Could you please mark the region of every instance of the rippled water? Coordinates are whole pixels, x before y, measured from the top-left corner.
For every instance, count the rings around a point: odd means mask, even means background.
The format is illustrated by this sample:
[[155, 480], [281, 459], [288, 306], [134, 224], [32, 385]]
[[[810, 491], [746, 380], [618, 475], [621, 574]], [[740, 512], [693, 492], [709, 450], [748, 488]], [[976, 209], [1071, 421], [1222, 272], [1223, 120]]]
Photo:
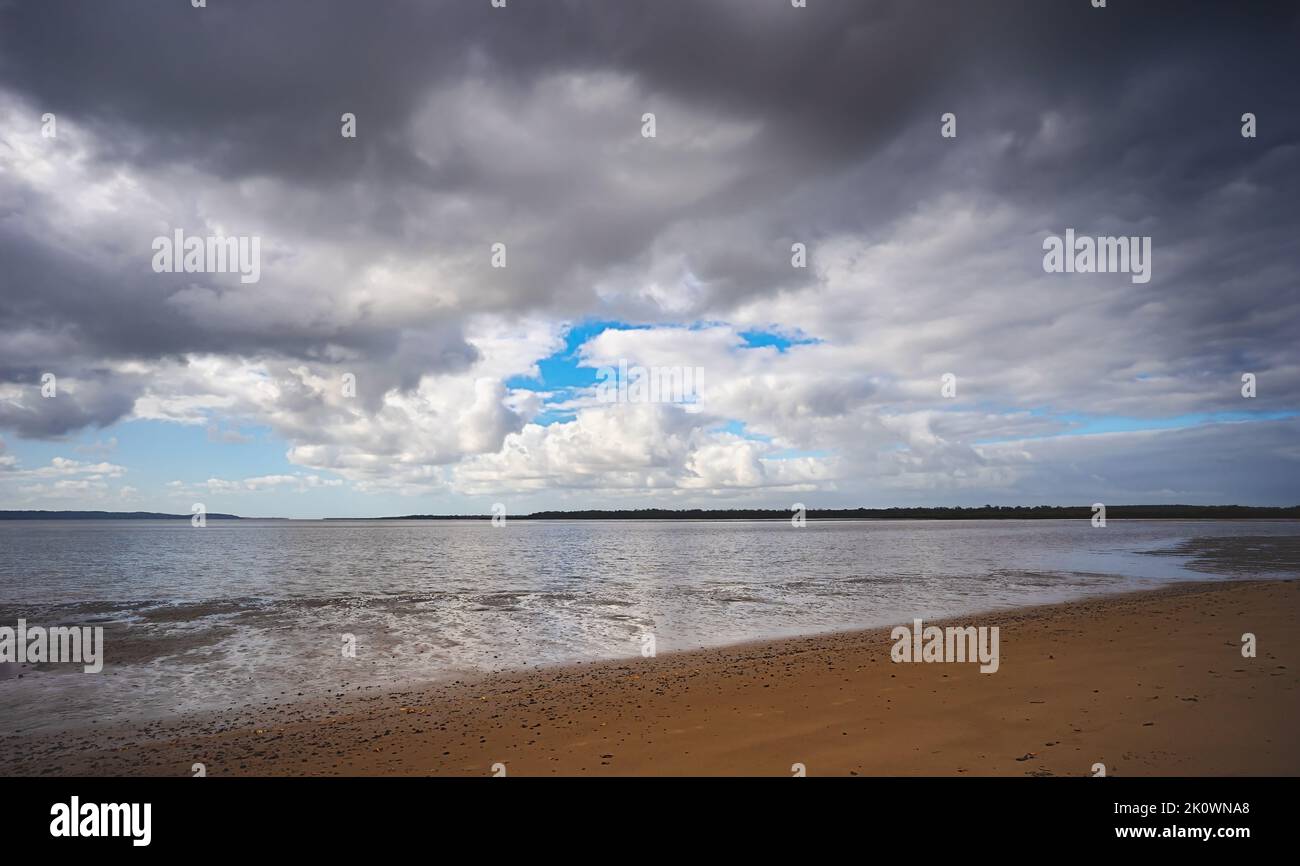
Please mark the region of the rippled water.
[[[68, 665], [0, 669], [0, 732], [149, 717], [440, 679], [504, 668], [638, 655], [643, 634], [653, 631], [659, 652], [754, 639], [860, 627], [1054, 601], [1216, 576], [1296, 576], [1288, 562], [1238, 563], [1238, 553], [1192, 558], [1183, 548], [1191, 540], [1240, 539], [1233, 551], [1297, 539], [1300, 524], [1290, 522], [1114, 521], [1101, 530], [1084, 521], [826, 521], [795, 529], [786, 522], [512, 521], [500, 529], [479, 521], [236, 522], [212, 520], [201, 530], [184, 521], [0, 521], [0, 625], [103, 625], [107, 645], [105, 671], [95, 676]], [[343, 658], [343, 635], [356, 636], [356, 659]]]

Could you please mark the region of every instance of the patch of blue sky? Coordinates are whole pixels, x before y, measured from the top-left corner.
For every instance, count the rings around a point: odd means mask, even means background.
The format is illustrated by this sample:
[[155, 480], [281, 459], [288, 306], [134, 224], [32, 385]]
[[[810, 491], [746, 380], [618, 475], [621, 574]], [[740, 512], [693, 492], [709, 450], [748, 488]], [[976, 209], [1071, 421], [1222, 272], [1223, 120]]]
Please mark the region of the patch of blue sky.
[[[646, 325], [614, 320], [585, 320], [574, 325], [565, 333], [565, 344], [560, 350], [537, 362], [538, 375], [518, 375], [506, 380], [506, 387], [539, 391], [561, 391], [593, 387], [597, 381], [596, 368], [580, 366], [579, 351], [582, 345], [606, 330], [649, 330], [657, 328], [685, 327], [691, 330], [704, 330], [724, 323], [712, 321], [700, 321], [685, 325]], [[821, 342], [815, 339], [762, 330], [750, 330], [740, 333], [746, 349], [773, 347], [784, 353], [792, 346]]]
[[1000, 442], [1122, 432], [1133, 432], [1170, 429], [1182, 429], [1221, 423], [1243, 423], [1282, 420], [1300, 417], [1300, 410], [1264, 411], [1230, 411], [1191, 413], [1160, 418], [1143, 418], [1127, 416], [1095, 416], [1082, 413], [1056, 413], [1046, 409], [1038, 408], [1028, 411], [1031, 415], [1061, 422], [1065, 426], [1059, 431], [1032, 435], [979, 441], [976, 445], [996, 444]]
[[767, 443], [772, 441], [772, 437], [752, 432], [748, 430], [744, 422], [733, 419], [712, 427], [711, 430], [717, 432], [724, 432], [747, 440], [756, 441]]
[[[210, 436], [207, 426], [183, 424], [168, 421], [136, 419], [117, 423], [107, 428], [84, 431], [75, 436], [49, 441], [24, 440], [11, 443], [10, 451], [20, 459], [22, 469], [33, 469], [48, 465], [56, 456], [91, 464], [104, 462], [124, 466], [129, 471], [119, 481], [137, 487], [174, 481], [201, 482], [213, 477], [234, 480], [263, 475], [300, 473], [306, 470], [289, 462], [286, 456], [287, 444], [273, 437], [269, 428], [250, 427], [234, 430], [224, 428]], [[238, 441], [222, 440], [222, 432], [238, 434]], [[331, 473], [316, 473], [331, 478]]]
[[773, 331], [755, 330], [739, 332], [745, 343], [745, 348], [750, 349], [773, 347], [781, 353], [785, 353], [791, 346], [817, 344], [823, 341], [818, 339], [791, 335]]
[[555, 353], [537, 362], [538, 376], [520, 375], [509, 378], [505, 384], [510, 388], [538, 391], [562, 391], [593, 387], [597, 381], [597, 368], [579, 366], [581, 359], [578, 352], [582, 345], [606, 330], [649, 330], [650, 326], [629, 324], [625, 322], [606, 320], [589, 320], [575, 324], [566, 333], [564, 347]]
[[1070, 432], [1078, 434], [1121, 432], [1155, 429], [1171, 429], [1200, 426], [1209, 424], [1280, 420], [1300, 416], [1300, 411], [1229, 411], [1225, 412], [1192, 413], [1164, 418], [1096, 417], [1077, 415], [1062, 416], [1064, 420], [1076, 425]]
[[[690, 330], [701, 330], [725, 324], [717, 321], [699, 321], [688, 324], [669, 324], [647, 325], [615, 320], [585, 320], [573, 325], [565, 334], [564, 347], [536, 363], [537, 375], [517, 375], [509, 378], [505, 383], [508, 388], [548, 393], [547, 404], [532, 422], [542, 426], [574, 420], [576, 412], [559, 405], [577, 396], [581, 391], [595, 387], [598, 381], [597, 368], [581, 364], [580, 348], [606, 330], [650, 330], [656, 328], [686, 328]], [[814, 339], [765, 330], [750, 330], [739, 333], [744, 342], [741, 348], [748, 349], [771, 347], [783, 353], [793, 346], [821, 342]], [[741, 422], [733, 422], [736, 428], [727, 430], [745, 438], [770, 441], [765, 438], [744, 431]]]

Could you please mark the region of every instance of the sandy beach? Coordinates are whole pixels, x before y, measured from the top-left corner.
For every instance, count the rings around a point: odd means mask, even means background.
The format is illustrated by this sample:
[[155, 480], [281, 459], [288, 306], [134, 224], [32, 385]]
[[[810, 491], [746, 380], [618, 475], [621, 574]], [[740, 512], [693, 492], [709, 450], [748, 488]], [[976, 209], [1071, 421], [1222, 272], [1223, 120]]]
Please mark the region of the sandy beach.
[[[1300, 583], [1254, 582], [1207, 583], [982, 615], [957, 624], [999, 626], [1001, 660], [997, 673], [981, 674], [976, 664], [892, 663], [890, 630], [859, 631], [512, 673], [388, 693], [340, 695], [328, 703], [294, 703], [145, 726], [10, 737], [0, 741], [0, 772], [6, 775], [190, 775], [196, 762], [210, 775], [493, 775], [497, 763], [510, 775], [789, 775], [802, 763], [808, 775], [934, 775], [1085, 776], [1104, 763], [1107, 775], [1300, 775], [1300, 747], [1294, 729], [1300, 710], [1296, 673], [1300, 666]], [[1240, 638], [1248, 631], [1257, 637], [1257, 657], [1243, 658]]]

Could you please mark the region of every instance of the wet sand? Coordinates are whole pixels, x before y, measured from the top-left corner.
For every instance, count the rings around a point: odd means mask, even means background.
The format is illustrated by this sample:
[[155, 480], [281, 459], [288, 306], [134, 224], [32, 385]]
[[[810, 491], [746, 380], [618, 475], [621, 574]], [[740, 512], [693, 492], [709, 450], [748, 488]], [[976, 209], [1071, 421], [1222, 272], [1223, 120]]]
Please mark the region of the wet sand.
[[[513, 673], [389, 693], [340, 694], [330, 703], [296, 703], [135, 727], [0, 737], [0, 773], [7, 775], [191, 775], [194, 763], [204, 763], [207, 775], [492, 775], [496, 763], [510, 775], [790, 775], [794, 764], [804, 764], [808, 775], [937, 775], [1086, 776], [1100, 763], [1109, 775], [1300, 775], [1300, 745], [1294, 729], [1300, 714], [1300, 582], [1250, 582], [1190, 584], [1154, 591], [968, 617], [952, 624], [1000, 627], [1000, 668], [982, 675], [977, 664], [893, 664], [889, 630], [859, 631]], [[1258, 657], [1243, 658], [1239, 642], [1246, 631], [1258, 638]]]

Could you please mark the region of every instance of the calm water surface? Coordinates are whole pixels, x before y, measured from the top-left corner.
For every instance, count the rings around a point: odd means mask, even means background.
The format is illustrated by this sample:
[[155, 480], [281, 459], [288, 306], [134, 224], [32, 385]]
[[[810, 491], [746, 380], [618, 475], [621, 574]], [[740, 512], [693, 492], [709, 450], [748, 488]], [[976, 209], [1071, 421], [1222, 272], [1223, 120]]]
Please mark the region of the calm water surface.
[[[1172, 582], [1228, 577], [1297, 576], [1285, 567], [1240, 567], [1191, 556], [1184, 547], [1193, 540], [1241, 537], [1245, 544], [1300, 535], [1295, 522], [1113, 521], [1102, 530], [1085, 521], [827, 521], [794, 530], [787, 522], [512, 521], [500, 529], [479, 521], [290, 522], [212, 520], [201, 530], [184, 521], [0, 521], [0, 625], [104, 625], [107, 663], [99, 675], [81, 674], [80, 667], [0, 665], [0, 733], [139, 719], [429, 681], [508, 668], [639, 655], [642, 635], [653, 631], [660, 652], [755, 639], [873, 626], [1151, 587]], [[356, 659], [342, 657], [344, 634], [356, 636]]]

